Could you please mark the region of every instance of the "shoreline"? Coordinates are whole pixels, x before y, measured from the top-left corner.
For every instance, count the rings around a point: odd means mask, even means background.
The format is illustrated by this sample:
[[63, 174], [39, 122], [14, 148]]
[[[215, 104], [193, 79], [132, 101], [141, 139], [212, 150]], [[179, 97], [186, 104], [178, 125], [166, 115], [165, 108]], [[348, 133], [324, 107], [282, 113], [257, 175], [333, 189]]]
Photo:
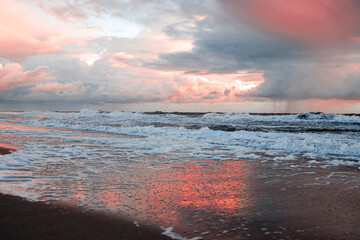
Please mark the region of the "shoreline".
[[[42, 127], [8, 122], [0, 127], [6, 129], [0, 135], [3, 140], [0, 144], [1, 154], [8, 154], [18, 150], [22, 151], [2, 157], [4, 162], [0, 199], [0, 235], [7, 239], [168, 239], [163, 232], [176, 239], [188, 239], [196, 237], [203, 239], [303, 239], [333, 239], [354, 240], [360, 239], [360, 209], [358, 204], [360, 183], [358, 159], [351, 147], [357, 143], [350, 134], [342, 146], [347, 147], [339, 158], [321, 154], [316, 150], [309, 150], [309, 156], [295, 148], [315, 146], [324, 140], [320, 135], [307, 135], [306, 144], [296, 146], [305, 139], [285, 136], [280, 142], [274, 137], [270, 142], [267, 134], [252, 135], [245, 141], [261, 141], [259, 146], [283, 143], [287, 140], [292, 144], [290, 149], [275, 151], [238, 151], [238, 143], [224, 141], [225, 145], [220, 140], [228, 134], [216, 132], [208, 138], [198, 138], [196, 133], [183, 139], [183, 134], [166, 130], [154, 138], [140, 137], [97, 131], [96, 125], [91, 131], [50, 127]], [[328, 152], [331, 147], [337, 147], [336, 141], [344, 137], [337, 132], [334, 139], [322, 146]], [[340, 158], [347, 153], [355, 155], [352, 159]], [[119, 126], [115, 117], [109, 126]], [[23, 198], [28, 192], [38, 197]], [[333, 166], [342, 161], [349, 166]], [[281, 124], [277, 127], [295, 127]], [[175, 144], [174, 136], [181, 140]], [[325, 161], [334, 161], [331, 166]], [[241, 133], [235, 140], [240, 141]], [[240, 157], [249, 155], [249, 159]], [[31, 199], [41, 201], [33, 203]], [[167, 126], [167, 119], [162, 126]], [[170, 137], [166, 138], [169, 131]]]
[[0, 236], [5, 239], [14, 239], [18, 240], [23, 239], [35, 239], [39, 240], [44, 239], [61, 239], [65, 240], [72, 239], [95, 239], [93, 240], [102, 239], [146, 239], [170, 239], [161, 233], [160, 229], [155, 229], [141, 226], [137, 227], [135, 224], [118, 217], [93, 211], [85, 211], [81, 209], [73, 207], [67, 207], [55, 202], [51, 203], [47, 202], [30, 202], [23, 198], [15, 196], [0, 193]]
[[18, 149], [12, 146], [11, 146], [4, 144], [0, 143], [0, 155], [10, 154], [11, 152], [15, 151], [19, 150]]
[[[360, 234], [359, 230], [358, 213], [360, 209], [357, 203], [359, 192], [350, 190], [342, 191], [343, 185], [337, 181], [324, 185], [310, 185], [306, 187], [306, 183], [311, 183], [311, 174], [293, 175], [288, 178], [291, 182], [283, 189], [276, 184], [265, 184], [262, 178], [255, 178], [255, 182], [248, 197], [254, 201], [256, 205], [243, 206], [241, 217], [229, 222], [217, 222], [215, 218], [208, 220], [207, 224], [219, 227], [223, 224], [227, 224], [230, 230], [221, 234], [216, 231], [203, 235], [199, 225], [195, 228], [200, 230], [196, 235], [202, 239], [233, 239], [237, 237], [244, 239], [274, 239], [285, 238], [302, 240], [313, 239], [333, 239], [352, 240], [359, 239]], [[191, 237], [178, 226], [174, 226], [174, 231], [170, 231], [170, 235], [164, 236], [160, 228], [151, 227], [153, 222], [137, 227], [135, 222], [122, 218], [118, 215], [71, 205], [61, 201], [31, 202], [24, 198], [0, 193], [0, 235], [6, 239], [45, 239], [90, 239], [136, 239], [171, 239], [166, 236], [181, 236], [185, 239]], [[315, 176], [322, 178], [332, 172], [337, 172], [343, 174], [344, 168], [330, 169], [313, 169]], [[262, 173], [264, 169], [258, 169]], [[272, 169], [272, 171], [284, 171]]]

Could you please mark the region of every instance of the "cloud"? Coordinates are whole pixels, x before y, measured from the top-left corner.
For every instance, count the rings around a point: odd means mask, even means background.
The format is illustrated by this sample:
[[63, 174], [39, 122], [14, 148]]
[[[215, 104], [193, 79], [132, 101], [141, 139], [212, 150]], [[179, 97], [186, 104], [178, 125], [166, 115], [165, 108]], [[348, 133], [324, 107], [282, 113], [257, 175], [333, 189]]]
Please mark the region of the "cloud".
[[263, 80], [260, 73], [249, 74], [251, 73], [245, 73], [247, 78], [240, 77], [241, 74], [210, 74], [201, 76], [186, 74], [188, 75], [183, 75], [179, 74], [174, 76], [173, 82], [175, 83], [177, 91], [167, 102], [186, 103], [208, 103], [231, 102], [235, 102], [239, 100], [238, 95], [244, 95], [259, 85]]
[[[236, 75], [239, 71], [263, 73], [263, 78], [259, 77], [257, 82], [263, 82], [249, 91], [237, 92], [238, 98], [255, 97], [262, 101], [262, 98], [277, 99], [329, 99], [333, 98], [344, 99], [355, 99], [360, 97], [359, 84], [360, 78], [357, 66], [360, 59], [360, 41], [350, 40], [343, 33], [335, 32], [339, 37], [337, 41], [319, 46], [317, 40], [311, 36], [304, 40], [301, 36], [295, 40], [291, 37], [285, 37], [280, 34], [270, 34], [266, 31], [240, 23], [232, 24], [215, 18], [208, 18], [196, 22], [192, 30], [194, 39], [193, 43], [194, 47], [189, 51], [184, 51], [158, 54], [160, 58], [144, 63], [145, 67], [166, 71], [178, 71], [184, 74], [205, 76], [215, 74], [221, 74], [223, 79], [232, 74]], [[166, 32], [172, 36], [182, 36], [182, 31], [186, 36], [189, 32], [187, 27], [178, 27]], [[329, 9], [325, 7], [324, 14], [330, 18], [339, 14], [337, 9], [333, 14], [327, 13]], [[340, 13], [350, 5], [343, 5], [336, 1], [327, 1], [334, 3], [339, 3], [341, 8]], [[308, 45], [308, 40], [317, 42], [311, 46]], [[213, 94], [206, 97], [219, 100]], [[341, 36], [344, 41], [341, 45], [338, 40]], [[251, 3], [247, 1], [239, 1], [239, 4]], [[238, 1], [226, 1], [237, 5]], [[351, 15], [349, 19], [354, 19], [355, 16]], [[354, 3], [350, 0], [347, 4]], [[211, 80], [207, 85], [212, 85]], [[325, 36], [326, 32], [321, 34]]]
[[252, 96], [265, 97], [277, 99], [309, 99], [313, 98], [324, 99], [331, 99], [335, 98], [340, 99], [355, 99], [360, 97], [360, 64], [346, 64], [320, 63], [306, 62], [304, 63], [298, 63], [294, 64], [288, 63], [274, 66], [270, 69], [265, 70], [264, 76], [265, 80], [255, 91], [250, 94]]
[[117, 52], [119, 53], [109, 54], [111, 57], [108, 61], [111, 65], [113, 67], [117, 67], [122, 68], [131, 66], [130, 65], [129, 60], [131, 60], [135, 57], [133, 55], [125, 53], [126, 52]]
[[92, 39], [95, 33], [98, 29], [89, 27], [83, 28], [70, 24], [67, 25], [60, 22], [50, 15], [34, 11], [34, 9], [18, 1], [2, 0], [0, 4], [0, 58], [9, 59], [15, 61], [23, 61], [26, 57], [34, 55], [55, 53], [63, 49], [63, 45], [71, 45], [73, 44], [86, 46], [86, 42]]
[[0, 63], [0, 90], [5, 90], [17, 87], [31, 84], [35, 83], [50, 80], [55, 78], [51, 76], [51, 70], [46, 66], [37, 66], [34, 70], [24, 71], [21, 65], [17, 63], [9, 63], [4, 66]]
[[[41, 80], [30, 80], [30, 75], [3, 87], [0, 102], [7, 103], [52, 106], [86, 107], [90, 105], [102, 106], [112, 104], [153, 104], [164, 103], [177, 105], [202, 103], [258, 102], [254, 105], [273, 105], [269, 101], [289, 101], [307, 99], [357, 99], [360, 95], [359, 79], [360, 43], [355, 25], [359, 22], [354, 14], [360, 5], [351, 0], [337, 1], [317, 1], [303, 0], [315, 9], [312, 10], [303, 4], [308, 14], [304, 15], [293, 7], [301, 1], [269, 0], [250, 1], [240, 0], [236, 1], [226, 0], [222, 1], [186, 0], [182, 1], [118, 0], [98, 1], [94, 0], [62, 1], [34, 0], [41, 8], [33, 3], [26, 4], [5, 0], [13, 9], [9, 8], [8, 13], [0, 9], [0, 31], [5, 34], [0, 36], [0, 58], [0, 63], [21, 60], [20, 70], [11, 70], [21, 76], [29, 72], [43, 72], [51, 79], [51, 69], [56, 72], [56, 81], [45, 83]], [[113, 18], [134, 24], [141, 29], [134, 35], [123, 35], [113, 31], [104, 31], [105, 27], [126, 32], [128, 27], [118, 28], [118, 24], [110, 23]], [[274, 2], [288, 6], [289, 13], [277, 8]], [[314, 24], [308, 29], [298, 31], [305, 26], [302, 22], [310, 20]], [[286, 23], [297, 25], [294, 32]], [[344, 11], [348, 13], [349, 19], [342, 19]], [[95, 27], [101, 18], [104, 26]], [[11, 63], [0, 69], [15, 67]], [[278, 23], [280, 18], [288, 21]], [[291, 15], [296, 17], [294, 21], [290, 20]], [[326, 37], [336, 40], [327, 41]]]
[[259, 0], [255, 1], [239, 0], [222, 0], [218, 2], [224, 7], [226, 11], [232, 15], [235, 21], [239, 21], [266, 32], [282, 37], [288, 38], [295, 41], [299, 41], [308, 44], [316, 44], [333, 43], [339, 41], [346, 41], [350, 37], [359, 34], [360, 20], [360, 3], [356, 0], [344, 0], [340, 1], [336, 0], [293, 0], [289, 1], [283, 0]]
[[47, 82], [49, 83], [41, 83], [37, 85], [33, 88], [31, 89], [32, 91], [45, 92], [59, 92], [72, 91], [76, 91], [79, 93], [86, 89], [84, 87], [81, 83], [77, 82], [67, 83], [49, 82]]
[[[160, 102], [169, 99], [176, 91], [175, 84], [169, 80], [169, 75], [163, 75], [155, 70], [144, 69], [130, 65], [126, 68], [113, 67], [108, 61], [111, 55], [97, 61], [92, 65], [85, 64], [78, 58], [74, 58], [68, 54], [59, 52], [56, 57], [48, 58], [47, 56], [41, 55], [31, 57], [31, 63], [28, 59], [26, 62], [27, 68], [46, 61], [48, 66], [56, 71], [57, 82], [51, 82], [30, 87], [24, 86], [20, 88], [8, 90], [0, 96], [0, 100], [4, 103], [15, 102], [23, 102], [37, 104], [40, 102], [50, 102], [49, 107], [57, 102], [69, 103], [70, 101], [75, 106], [90, 104], [94, 104], [98, 105], [110, 103], [115, 104], [123, 103], [150, 102]], [[123, 57], [124, 54], [118, 54]]]
[[275, 38], [258, 31], [255, 31], [246, 27], [229, 26], [218, 20], [210, 18], [195, 22], [196, 31], [193, 35], [193, 48], [189, 51], [183, 51], [168, 53], [160, 53], [158, 59], [147, 63], [143, 66], [164, 70], [169, 70], [174, 69], [185, 72], [192, 71], [196, 71], [200, 74], [227, 73], [234, 73], [240, 70], [250, 70], [263, 69], [263, 66], [276, 61], [285, 61], [295, 59], [307, 54], [307, 52], [302, 50], [299, 46], [289, 41]]
[[91, 0], [69, 0], [65, 1], [61, 0], [54, 0], [50, 1], [46, 0], [36, 0], [41, 8], [55, 15], [64, 21], [76, 21], [89, 19], [93, 16], [100, 17], [107, 15], [123, 17], [128, 15], [130, 19], [149, 24], [155, 24], [160, 19], [169, 18], [169, 16], [177, 16], [186, 17], [198, 15], [202, 15], [207, 11], [212, 8], [215, 2], [211, 0], [185, 0], [175, 3], [170, 0], [134, 0], [130, 1], [126, 0], [109, 0], [105, 1]]
[[61, 48], [59, 44], [51, 39], [51, 38], [55, 33], [48, 24], [32, 12], [24, 5], [17, 1], [3, 0], [0, 3], [0, 57], [11, 59], [22, 58], [29, 55], [49, 53], [59, 51]]

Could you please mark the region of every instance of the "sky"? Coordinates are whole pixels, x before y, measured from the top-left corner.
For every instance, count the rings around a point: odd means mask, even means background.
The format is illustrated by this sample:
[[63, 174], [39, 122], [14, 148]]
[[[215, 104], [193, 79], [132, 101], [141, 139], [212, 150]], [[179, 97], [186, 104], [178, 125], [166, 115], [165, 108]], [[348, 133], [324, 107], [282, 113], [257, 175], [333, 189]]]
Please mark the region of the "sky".
[[314, 111], [348, 113], [360, 113], [360, 4], [358, 0], [260, 0], [254, 1], [238, 0], [52, 0], [0, 0], [0, 110], [39, 110], [43, 111], [92, 109], [114, 111], [178, 111], [253, 112], [305, 112]]

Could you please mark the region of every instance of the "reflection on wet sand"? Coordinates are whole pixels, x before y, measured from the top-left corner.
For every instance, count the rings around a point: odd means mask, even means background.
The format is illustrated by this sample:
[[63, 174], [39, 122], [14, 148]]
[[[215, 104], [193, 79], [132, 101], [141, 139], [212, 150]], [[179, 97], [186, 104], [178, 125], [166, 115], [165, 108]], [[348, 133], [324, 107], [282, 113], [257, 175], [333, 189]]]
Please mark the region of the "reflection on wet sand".
[[49, 128], [41, 127], [32, 126], [26, 125], [16, 124], [18, 123], [6, 122], [0, 121], [0, 128], [4, 129], [5, 130], [11, 130], [28, 131], [44, 131], [49, 130]]
[[0, 143], [0, 155], [6, 154], [10, 154], [10, 153], [18, 150], [18, 148], [14, 146], [6, 144]]
[[[15, 134], [9, 133], [0, 132], [0, 155], [4, 154], [8, 154], [15, 151], [19, 150], [20, 148], [12, 143], [16, 136]], [[0, 129], [2, 128], [6, 128], [7, 125], [1, 124], [1, 123], [5, 123], [1, 121], [0, 121]], [[6, 139], [6, 141], [2, 140], [1, 142], [1, 139]]]
[[[184, 159], [175, 155], [136, 155], [138, 148], [122, 148], [121, 144], [113, 145], [107, 143], [114, 134], [85, 131], [68, 130], [25, 126], [19, 124], [3, 123], [0, 128], [10, 130], [0, 133], [0, 137], [10, 142], [20, 142], [29, 148], [29, 143], [41, 144], [45, 152], [50, 145], [52, 152], [41, 161], [37, 161], [38, 156], [34, 154], [33, 166], [26, 168], [20, 164], [6, 166], [1, 173], [6, 181], [0, 185], [11, 189], [10, 193], [15, 192], [17, 186], [21, 193], [34, 192], [37, 200], [59, 200], [89, 209], [93, 208], [119, 215], [142, 224], [170, 227], [174, 225], [174, 231], [185, 237], [201, 236], [205, 239], [234, 239], [239, 236], [243, 239], [276, 239], [283, 238], [314, 239], [314, 235], [320, 239], [359, 239], [360, 208], [358, 208], [359, 186], [358, 170], [343, 170], [334, 174], [331, 169], [314, 166], [294, 167], [300, 160], [283, 162], [234, 160], [220, 161], [201, 159]], [[65, 140], [57, 137], [59, 132], [72, 136]], [[133, 136], [115, 135], [129, 141]], [[107, 140], [99, 143], [92, 140], [102, 137]], [[83, 136], [91, 136], [90, 140], [82, 139]], [[39, 135], [34, 135], [32, 131], [41, 131]], [[81, 154], [83, 150], [87, 151], [86, 155]], [[20, 183], [19, 179], [29, 181]], [[22, 152], [17, 153], [6, 157], [18, 155]], [[43, 130], [57, 130], [45, 132]], [[8, 179], [14, 182], [7, 183]]]
[[[334, 178], [330, 185], [307, 185], [314, 182], [314, 176], [327, 176], [331, 170], [316, 168], [311, 171], [299, 169], [295, 172], [286, 174], [282, 168], [275, 169], [269, 164], [264, 163], [260, 166], [254, 162], [244, 161], [225, 161], [221, 162], [206, 160], [199, 162], [195, 160], [188, 160], [181, 163], [172, 163], [170, 168], [165, 169], [164, 163], [158, 162], [163, 169], [157, 170], [150, 164], [142, 162], [128, 162], [128, 167], [124, 170], [116, 169], [109, 171], [105, 178], [101, 179], [95, 177], [82, 185], [79, 192], [75, 190], [73, 200], [77, 200], [79, 204], [93, 207], [124, 216], [144, 224], [152, 224], [166, 227], [173, 226], [175, 231], [188, 238], [198, 236], [204, 239], [234, 239], [238, 237], [246, 239], [276, 239], [280, 237], [289, 238], [308, 239], [315, 236], [321, 239], [327, 239], [335, 236], [341, 239], [356, 239], [355, 235], [343, 235], [347, 234], [356, 234], [360, 211], [355, 206], [357, 202], [352, 200], [358, 199], [359, 193], [344, 191], [344, 184], [349, 187], [350, 182], [358, 183], [355, 173], [342, 174], [342, 179]], [[331, 219], [331, 226], [325, 225], [327, 217]], [[341, 191], [342, 195], [333, 195]], [[344, 210], [338, 213], [337, 208]], [[348, 202], [342, 200], [347, 198]]]
[[[23, 146], [28, 143], [37, 142], [43, 142], [44, 139], [36, 137], [31, 134], [33, 132], [38, 132], [45, 133], [50, 130], [59, 131], [65, 131], [57, 128], [51, 128], [25, 125], [13, 122], [5, 121], [0, 121], [0, 140], [1, 145], [3, 145], [7, 148], [11, 148], [12, 151], [21, 150]], [[59, 140], [53, 139], [48, 139], [47, 145], [53, 144], [57, 144], [55, 142], [59, 143]]]
[[[106, 178], [97, 183], [104, 188], [95, 194], [84, 191], [75, 191], [72, 199], [77, 201], [81, 204], [96, 206], [100, 209], [105, 207], [110, 212], [122, 214], [145, 224], [156, 224], [162, 226], [174, 226], [176, 231], [189, 234], [196, 230], [200, 232], [206, 232], [212, 229], [216, 232], [224, 232], [230, 224], [226, 221], [233, 221], [235, 217], [240, 217], [244, 207], [254, 203], [248, 197], [248, 180], [249, 164], [244, 161], [232, 161], [218, 162], [204, 161], [200, 163], [193, 160], [189, 160], [174, 167], [161, 171], [150, 168], [145, 164], [130, 167], [124, 172], [109, 172]], [[101, 204], [95, 203], [100, 200]], [[107, 185], [103, 185], [106, 181]]]

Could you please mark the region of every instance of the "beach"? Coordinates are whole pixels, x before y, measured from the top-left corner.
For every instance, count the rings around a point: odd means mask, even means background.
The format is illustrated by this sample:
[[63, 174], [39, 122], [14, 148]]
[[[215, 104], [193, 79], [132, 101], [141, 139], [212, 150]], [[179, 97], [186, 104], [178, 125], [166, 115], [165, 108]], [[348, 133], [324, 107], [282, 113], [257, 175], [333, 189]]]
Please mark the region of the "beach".
[[0, 240], [87, 239], [260, 240], [360, 240], [360, 0], [190, 0], [172, 1], [126, 0], [0, 0]]
[[54, 203], [34, 202], [30, 202], [19, 197], [0, 194], [0, 234], [2, 239], [11, 239], [15, 240], [26, 239], [92, 239], [154, 239], [171, 239], [161, 234], [160, 229], [154, 229], [143, 227], [138, 227], [132, 223], [118, 217], [64, 206]]
[[0, 155], [9, 154], [13, 151], [14, 151], [18, 150], [14, 147], [3, 144], [1, 144], [0, 147]]
[[[1, 116], [9, 122], [2, 124], [0, 137], [7, 146], [16, 146], [17, 151], [2, 156], [0, 182], [0, 189], [3, 194], [0, 198], [1, 235], [13, 239], [221, 239], [360, 239], [360, 210], [358, 202], [360, 198], [360, 184], [357, 149], [357, 122], [353, 126], [349, 122], [355, 122], [358, 117], [336, 116], [344, 122], [344, 126], [339, 126], [339, 120], [334, 118], [333, 123], [327, 119], [303, 120], [294, 115], [276, 116], [233, 115], [231, 120], [246, 130], [229, 131], [229, 115], [177, 115], [81, 112], [77, 113], [6, 113]], [[197, 124], [215, 120], [220, 124], [199, 128]], [[337, 148], [342, 149], [337, 155], [332, 154]], [[315, 126], [323, 132], [312, 130]], [[352, 132], [344, 135], [349, 127]], [[239, 124], [240, 120], [247, 124]], [[10, 151], [4, 147], [6, 153]]]
[[[286, 189], [283, 189], [284, 185], [267, 184], [262, 180], [257, 179], [258, 184], [247, 197], [255, 201], [243, 207], [240, 214], [231, 213], [230, 201], [221, 210], [216, 213], [215, 205], [221, 206], [221, 204], [213, 204], [214, 199], [203, 202], [199, 207], [195, 206], [191, 209], [183, 210], [183, 214], [190, 213], [198, 215], [197, 224], [189, 225], [179, 221], [176, 230], [181, 231], [182, 235], [190, 235], [188, 239], [193, 235], [197, 235], [198, 239], [289, 239], [360, 239], [360, 227], [359, 218], [360, 208], [358, 202], [360, 195], [359, 191], [343, 191], [342, 185], [335, 181], [326, 186], [310, 187], [300, 189], [292, 184], [286, 185]], [[177, 239], [162, 235], [163, 230], [151, 224], [151, 221], [134, 224], [131, 219], [117, 214], [75, 206], [65, 202], [58, 201], [32, 202], [22, 198], [0, 194], [0, 235], [6, 239]], [[295, 179], [298, 183], [305, 183], [311, 179], [305, 174]], [[330, 172], [321, 170], [314, 176], [321, 177]], [[221, 221], [220, 215], [229, 216], [230, 220]], [[219, 200], [226, 199], [219, 191]], [[173, 217], [171, 213], [167, 213], [169, 218]], [[208, 233], [206, 229], [212, 229]], [[337, 170], [342, 172], [343, 168]]]

